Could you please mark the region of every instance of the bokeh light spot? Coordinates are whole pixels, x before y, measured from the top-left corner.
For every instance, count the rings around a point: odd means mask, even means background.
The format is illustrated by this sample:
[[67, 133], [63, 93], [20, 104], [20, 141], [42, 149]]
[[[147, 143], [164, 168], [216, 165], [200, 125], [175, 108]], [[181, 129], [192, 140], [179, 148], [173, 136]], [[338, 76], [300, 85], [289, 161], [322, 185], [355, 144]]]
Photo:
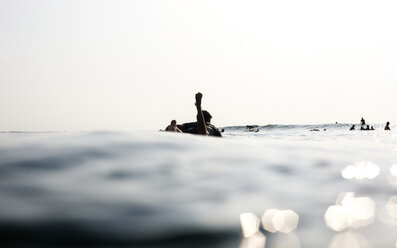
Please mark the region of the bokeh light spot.
[[380, 171], [380, 167], [377, 165], [369, 161], [365, 162], [360, 162], [356, 163], [353, 165], [349, 165], [343, 169], [341, 173], [343, 178], [351, 180], [352, 179], [356, 179], [360, 180], [365, 179], [373, 179], [379, 175]]
[[295, 212], [291, 210], [287, 210], [269, 209], [270, 210], [266, 210], [262, 217], [262, 224], [264, 229], [268, 231], [273, 233], [278, 231], [280, 232], [287, 233], [291, 232], [296, 229], [299, 221], [299, 217]]
[[244, 237], [247, 238], [255, 234], [259, 231], [260, 221], [258, 217], [252, 213], [244, 213], [240, 214], [240, 224], [241, 222], [242, 232]]
[[366, 226], [372, 222], [375, 216], [375, 204], [371, 198], [367, 197], [355, 197], [353, 192], [348, 192], [340, 195], [337, 200], [335, 205], [330, 206], [327, 210], [324, 216], [326, 223], [328, 227], [335, 231], [341, 231], [349, 227], [359, 227]]

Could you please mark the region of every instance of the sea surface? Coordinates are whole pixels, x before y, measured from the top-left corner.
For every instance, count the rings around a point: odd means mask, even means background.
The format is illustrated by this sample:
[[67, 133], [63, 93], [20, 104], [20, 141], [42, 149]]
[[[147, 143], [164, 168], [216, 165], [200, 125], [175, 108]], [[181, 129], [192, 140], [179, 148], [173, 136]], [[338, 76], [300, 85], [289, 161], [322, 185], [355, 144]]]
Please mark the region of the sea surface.
[[375, 131], [349, 131], [350, 124], [325, 124], [321, 125], [266, 125], [250, 131], [244, 126], [224, 127], [223, 138], [206, 137], [194, 135], [154, 131], [137, 131], [125, 132], [107, 131], [85, 132], [0, 132], [0, 247], [163, 247], [252, 248], [316, 248], [397, 247], [397, 126], [391, 126], [392, 131], [383, 131], [383, 125], [374, 125]]

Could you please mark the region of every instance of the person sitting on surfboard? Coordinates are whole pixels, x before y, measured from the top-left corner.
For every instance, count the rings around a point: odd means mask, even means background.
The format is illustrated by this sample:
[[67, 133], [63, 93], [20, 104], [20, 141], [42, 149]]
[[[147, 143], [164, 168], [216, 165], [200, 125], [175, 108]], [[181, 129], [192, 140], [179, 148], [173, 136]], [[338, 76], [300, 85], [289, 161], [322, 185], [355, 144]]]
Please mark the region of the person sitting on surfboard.
[[213, 125], [211, 123], [212, 116], [211, 115], [208, 111], [202, 109], [201, 107], [202, 93], [198, 92], [195, 96], [195, 100], [196, 100], [195, 104], [197, 111], [197, 122], [183, 123], [185, 124], [178, 125], [178, 127], [183, 133], [187, 133], [204, 135], [222, 137], [221, 132]]
[[384, 126], [384, 130], [386, 130], [390, 131], [390, 126], [389, 128], [390, 123], [388, 122], [387, 121], [385, 128]]
[[176, 132], [183, 132], [177, 127], [177, 123], [176, 120], [172, 120], [169, 126], [166, 127], [165, 131]]
[[366, 125], [366, 123], [364, 119], [362, 117], [361, 119], [361, 125]]

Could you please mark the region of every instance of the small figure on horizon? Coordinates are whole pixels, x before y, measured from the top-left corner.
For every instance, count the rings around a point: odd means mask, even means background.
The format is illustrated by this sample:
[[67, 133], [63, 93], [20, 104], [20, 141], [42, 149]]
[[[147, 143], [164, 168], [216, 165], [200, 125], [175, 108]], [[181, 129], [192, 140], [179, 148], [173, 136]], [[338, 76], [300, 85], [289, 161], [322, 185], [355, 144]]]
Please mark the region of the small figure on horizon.
[[350, 130], [355, 130], [355, 125], [352, 125], [350, 129], [348, 130], [352, 131]]
[[259, 126], [257, 125], [246, 125], [248, 133], [249, 132], [258, 132], [259, 130]]
[[370, 130], [375, 130], [373, 126], [372, 125]]
[[390, 126], [389, 128], [390, 123], [388, 122], [387, 121], [385, 128], [384, 126], [384, 130], [386, 130], [390, 131]]
[[364, 119], [363, 118], [362, 116], [361, 121], [361, 125], [366, 125], [366, 123]]
[[370, 126], [368, 125], [366, 125], [366, 129], [364, 130], [370, 130]]
[[170, 125], [167, 126], [165, 130], [165, 131], [176, 132], [183, 132], [178, 128], [176, 120], [172, 120], [170, 124]]

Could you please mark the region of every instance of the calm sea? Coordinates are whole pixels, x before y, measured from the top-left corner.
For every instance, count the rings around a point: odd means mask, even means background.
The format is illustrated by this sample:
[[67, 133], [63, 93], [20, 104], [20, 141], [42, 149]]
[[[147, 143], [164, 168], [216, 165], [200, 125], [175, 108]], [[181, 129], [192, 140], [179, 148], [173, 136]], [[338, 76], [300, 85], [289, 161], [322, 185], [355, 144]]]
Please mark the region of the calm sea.
[[[328, 124], [324, 125], [274, 125], [260, 126], [251, 133], [245, 126], [224, 127], [224, 139], [166, 132], [108, 132], [62, 132], [48, 133], [6, 132], [0, 133], [0, 247], [169, 247], [264, 248], [298, 247], [313, 248], [397, 247], [397, 126], [391, 126], [392, 131], [383, 131], [383, 125], [375, 125], [375, 131], [348, 131], [348, 124]], [[250, 232], [243, 235], [242, 228]]]

